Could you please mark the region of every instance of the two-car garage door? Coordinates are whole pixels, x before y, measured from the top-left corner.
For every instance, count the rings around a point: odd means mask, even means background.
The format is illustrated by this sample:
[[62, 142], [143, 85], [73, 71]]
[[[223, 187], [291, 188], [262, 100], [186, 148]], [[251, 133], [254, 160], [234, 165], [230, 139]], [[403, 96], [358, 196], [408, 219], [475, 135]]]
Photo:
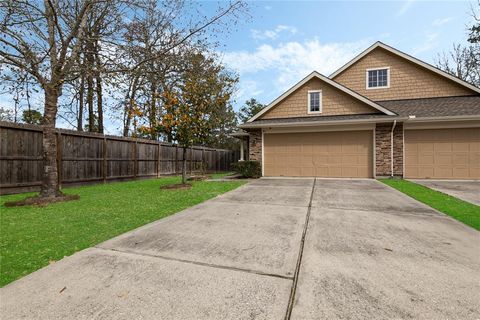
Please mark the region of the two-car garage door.
[[480, 179], [480, 128], [457, 128], [453, 129], [429, 129], [405, 130], [404, 134], [405, 142], [405, 178], [412, 178], [455, 179]]
[[373, 143], [372, 130], [364, 131], [313, 132], [305, 133], [264, 133], [264, 176], [270, 176], [342, 177], [369, 178], [373, 176]]

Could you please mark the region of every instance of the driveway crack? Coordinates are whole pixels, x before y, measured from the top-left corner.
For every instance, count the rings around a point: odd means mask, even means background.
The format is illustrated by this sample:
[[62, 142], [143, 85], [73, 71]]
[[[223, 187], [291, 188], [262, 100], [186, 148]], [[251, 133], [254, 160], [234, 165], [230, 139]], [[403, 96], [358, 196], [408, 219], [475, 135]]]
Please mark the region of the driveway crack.
[[311, 192], [310, 199], [308, 207], [301, 239], [299, 253], [294, 274], [292, 286], [288, 305], [285, 317], [285, 320], [290, 320], [294, 304], [299, 274], [302, 260], [306, 234], [308, 227], [312, 205], [313, 197], [316, 183], [316, 179], [315, 177], [313, 184]]

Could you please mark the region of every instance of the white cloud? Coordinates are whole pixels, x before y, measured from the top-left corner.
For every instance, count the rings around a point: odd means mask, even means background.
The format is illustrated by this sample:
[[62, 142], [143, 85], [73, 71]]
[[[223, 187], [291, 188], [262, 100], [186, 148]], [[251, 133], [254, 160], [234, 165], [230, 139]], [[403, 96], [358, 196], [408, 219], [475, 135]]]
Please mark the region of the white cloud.
[[416, 0], [405, 0], [400, 9], [397, 13], [397, 17], [402, 16], [404, 14], [409, 10], [412, 5]]
[[266, 44], [260, 45], [253, 51], [236, 51], [224, 53], [224, 61], [227, 65], [241, 74], [252, 73], [265, 70], [275, 70], [292, 74], [299, 74], [304, 75], [314, 70], [327, 74], [332, 72], [352, 58], [368, 45], [369, 41], [365, 40], [351, 43], [322, 43], [317, 39], [300, 42], [288, 42], [279, 44], [275, 46]]
[[454, 17], [448, 17], [444, 18], [440, 18], [436, 19], [432, 22], [432, 26], [437, 27], [443, 26], [444, 25], [455, 19]]
[[430, 32], [425, 34], [425, 39], [422, 44], [418, 46], [413, 49], [413, 55], [416, 55], [420, 53], [428, 51], [438, 46], [439, 44], [439, 33], [432, 33]]
[[264, 9], [268, 11], [272, 9], [272, 7], [268, 5], [267, 5], [263, 7], [265, 8]]
[[259, 83], [255, 80], [247, 79], [248, 80], [241, 81], [239, 86], [239, 90], [236, 92], [235, 97], [237, 101], [238, 102], [242, 102], [249, 99], [249, 98], [256, 97], [264, 93], [264, 90], [260, 88], [260, 87]]
[[288, 33], [293, 35], [297, 33], [297, 29], [296, 28], [292, 26], [283, 25], [279, 25], [273, 30], [264, 30], [264, 31], [253, 29], [251, 31], [252, 38], [256, 39], [261, 40], [269, 39], [274, 40], [278, 38], [282, 32]]
[[240, 88], [236, 98], [242, 99], [261, 94], [268, 98], [272, 98], [284, 91], [310, 73], [315, 70], [327, 76], [350, 60], [371, 44], [370, 39], [349, 43], [321, 43], [317, 38], [300, 42], [288, 42], [275, 45], [262, 44], [251, 51], [240, 51], [226, 52], [223, 59], [223, 63], [240, 74]]

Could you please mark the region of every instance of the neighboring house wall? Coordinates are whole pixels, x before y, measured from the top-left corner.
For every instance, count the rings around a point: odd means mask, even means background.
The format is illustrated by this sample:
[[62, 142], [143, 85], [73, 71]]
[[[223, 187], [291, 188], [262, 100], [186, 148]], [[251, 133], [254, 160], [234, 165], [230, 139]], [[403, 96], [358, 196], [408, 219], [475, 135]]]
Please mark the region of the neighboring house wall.
[[[282, 118], [295, 117], [324, 116], [338, 115], [361, 114], [379, 113], [379, 111], [351, 97], [345, 93], [322, 81], [320, 79], [314, 78], [306, 83], [283, 100], [266, 113], [259, 118], [260, 119]], [[318, 113], [308, 114], [308, 90], [322, 90], [322, 113]]]
[[[393, 123], [389, 123], [387, 124], [377, 124], [375, 131], [375, 154], [376, 176], [391, 176], [391, 132]], [[403, 176], [403, 123], [397, 123], [394, 130], [393, 143], [393, 153], [394, 165], [393, 176]]]
[[[332, 79], [374, 101], [405, 99], [435, 97], [475, 95], [475, 92], [448, 79], [432, 72], [405, 59], [389, 52], [381, 48], [377, 48]], [[385, 67], [390, 67], [390, 88], [366, 89], [366, 70], [374, 68], [382, 68]]]
[[249, 160], [254, 161], [262, 161], [262, 131], [260, 130], [249, 130]]

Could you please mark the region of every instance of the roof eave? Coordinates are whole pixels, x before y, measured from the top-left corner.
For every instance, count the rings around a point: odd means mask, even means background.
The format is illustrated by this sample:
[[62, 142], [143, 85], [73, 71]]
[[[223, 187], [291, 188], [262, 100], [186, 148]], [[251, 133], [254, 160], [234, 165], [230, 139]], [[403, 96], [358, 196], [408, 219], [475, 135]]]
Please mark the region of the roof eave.
[[245, 123], [240, 126], [243, 129], [266, 128], [273, 127], [292, 127], [315, 126], [324, 126], [344, 124], [374, 123], [380, 123], [391, 122], [395, 120], [400, 121], [404, 121], [409, 119], [407, 117], [394, 116], [390, 118], [379, 118], [359, 119], [339, 120], [317, 121], [296, 122], [274, 123]]

